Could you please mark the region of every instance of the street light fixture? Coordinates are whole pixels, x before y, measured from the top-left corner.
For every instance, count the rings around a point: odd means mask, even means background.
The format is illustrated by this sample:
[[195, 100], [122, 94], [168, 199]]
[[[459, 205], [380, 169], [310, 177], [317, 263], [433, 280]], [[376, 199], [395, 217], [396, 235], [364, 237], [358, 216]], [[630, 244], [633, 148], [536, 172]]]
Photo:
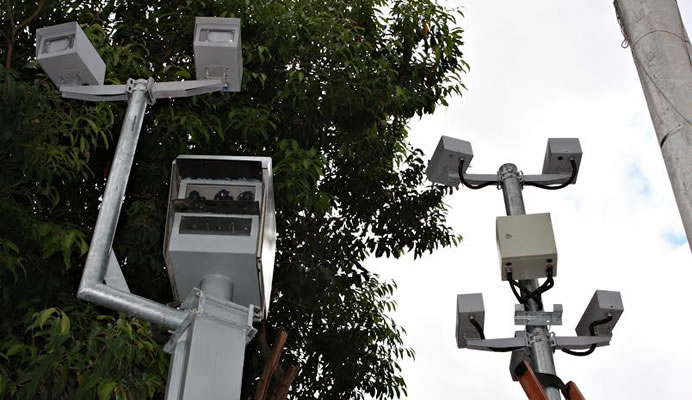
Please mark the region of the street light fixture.
[[[178, 309], [130, 293], [112, 246], [146, 108], [158, 99], [191, 96], [219, 91], [239, 91], [242, 72], [239, 19], [197, 17], [194, 44], [198, 80], [175, 82], [156, 82], [152, 79], [129, 79], [125, 85], [103, 85], [106, 66], [76, 21], [36, 30], [37, 60], [64, 97], [92, 101], [128, 101], [127, 108], [89, 249], [77, 296], [81, 299], [170, 328], [174, 333], [164, 349], [172, 355], [166, 400], [214, 399], [239, 399], [245, 343], [254, 335], [253, 321], [266, 317], [274, 262], [275, 230], [271, 159], [262, 157], [179, 156], [174, 164], [165, 253], [176, 298], [184, 300]], [[227, 192], [209, 203], [192, 201], [192, 205], [213, 206], [212, 209], [180, 210], [194, 186], [198, 193], [215, 189]], [[225, 246], [235, 242], [236, 255]], [[238, 170], [246, 171], [248, 175], [238, 174]]]
[[198, 80], [217, 79], [224, 81], [228, 86], [230, 92], [240, 92], [242, 77], [242, 63], [240, 18], [197, 17], [195, 27], [195, 38], [193, 44], [195, 63], [196, 76]]
[[64, 85], [102, 85], [104, 81], [105, 69], [105, 64], [79, 25], [75, 21], [38, 29], [36, 33], [36, 58], [43, 69], [58, 88]]
[[[557, 252], [550, 213], [526, 215], [522, 193], [523, 186], [531, 186], [551, 190], [561, 189], [576, 182], [582, 154], [579, 140], [574, 138], [550, 138], [547, 143], [542, 175], [525, 175], [513, 164], [503, 164], [496, 174], [466, 174], [474, 153], [469, 142], [449, 137], [442, 136], [425, 173], [430, 181], [448, 186], [462, 185], [472, 189], [480, 189], [491, 185], [502, 189], [507, 215], [496, 218], [496, 237], [502, 280], [507, 281], [519, 303], [515, 307], [515, 324], [525, 326], [525, 331], [516, 331], [513, 338], [487, 339], [484, 332], [485, 312], [481, 293], [457, 295], [456, 331], [457, 347], [469, 349], [512, 352], [510, 371], [514, 380], [522, 380], [530, 363], [544, 388], [548, 400], [559, 400], [561, 390], [565, 393], [566, 387], [555, 374], [553, 355], [555, 348], [568, 354], [581, 356], [591, 354], [596, 347], [610, 344], [613, 329], [623, 311], [622, 301], [619, 292], [597, 290], [576, 329], [577, 337], [559, 337], [548, 330], [550, 326], [562, 324], [562, 305], [556, 303], [552, 311], [544, 311], [542, 294], [553, 287], [557, 269]], [[538, 278], [547, 278], [541, 285]], [[573, 349], [587, 349], [581, 353]]]

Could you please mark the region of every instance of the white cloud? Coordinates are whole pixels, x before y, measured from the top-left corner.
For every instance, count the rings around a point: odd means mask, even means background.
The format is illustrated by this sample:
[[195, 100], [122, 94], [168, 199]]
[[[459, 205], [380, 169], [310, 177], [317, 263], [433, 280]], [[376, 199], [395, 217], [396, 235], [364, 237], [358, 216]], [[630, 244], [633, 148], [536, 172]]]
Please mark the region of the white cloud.
[[[466, 82], [469, 89], [462, 99], [452, 100], [450, 107], [411, 124], [411, 142], [431, 155], [441, 133], [473, 142], [472, 173], [494, 173], [503, 162], [513, 162], [526, 173], [540, 173], [547, 137], [579, 137], [584, 153], [577, 184], [553, 193], [527, 187], [524, 192], [527, 213], [551, 212], [560, 259], [555, 287], [544, 296], [546, 304], [561, 303], [564, 307], [564, 326], [553, 327], [557, 335], [570, 335], [595, 289], [621, 290], [625, 308], [610, 347], [599, 348], [590, 357], [573, 357], [557, 352], [555, 356], [558, 374], [564, 381], [574, 380], [587, 398], [692, 398], [692, 388], [684, 384], [692, 373], [692, 345], [689, 339], [692, 323], [688, 307], [692, 304], [692, 258], [687, 244], [679, 245], [682, 226], [629, 49], [621, 49], [622, 38], [612, 3], [592, 0], [576, 2], [539, 1], [498, 3], [479, 0], [461, 2], [465, 6], [466, 58], [472, 68]], [[485, 398], [526, 399], [519, 385], [509, 379], [509, 355], [456, 349], [454, 337], [455, 296], [459, 293], [483, 292], [486, 310], [486, 332], [489, 337], [511, 337], [516, 327], [512, 325], [514, 299], [506, 283], [500, 281], [494, 234], [494, 217], [505, 214], [501, 193], [490, 188], [478, 191], [461, 190], [446, 199], [452, 208], [448, 221], [465, 240], [458, 248], [442, 250], [421, 260], [369, 260], [370, 268], [399, 284], [397, 321], [409, 331], [405, 341], [417, 351], [417, 361], [404, 363], [404, 373], [409, 389], [409, 399]], [[692, 5], [679, 4], [685, 16], [691, 15]]]

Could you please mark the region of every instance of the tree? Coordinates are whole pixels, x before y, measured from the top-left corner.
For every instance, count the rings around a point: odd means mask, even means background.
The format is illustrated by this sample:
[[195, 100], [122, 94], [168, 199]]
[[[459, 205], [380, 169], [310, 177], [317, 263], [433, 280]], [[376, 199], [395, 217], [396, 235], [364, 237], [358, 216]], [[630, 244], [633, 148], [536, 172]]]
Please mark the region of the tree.
[[78, 301], [74, 296], [126, 105], [63, 100], [34, 60], [34, 29], [77, 19], [107, 64], [107, 83], [123, 83], [128, 77], [173, 80], [190, 78], [192, 29], [196, 15], [232, 16], [242, 18], [244, 76], [241, 94], [219, 94], [157, 103], [148, 110], [114, 246], [133, 292], [164, 302], [172, 300], [161, 252], [170, 162], [180, 153], [270, 155], [274, 160], [278, 231], [277, 256], [270, 316], [246, 351], [244, 396], [250, 398], [265, 363], [264, 359], [280, 328], [288, 330], [283, 358], [270, 388], [272, 398], [284, 398], [289, 386], [292, 399], [360, 399], [366, 394], [385, 399], [406, 391], [397, 361], [414, 354], [402, 341], [402, 329], [387, 314], [396, 306], [391, 298], [396, 285], [368, 272], [361, 264], [369, 255], [398, 257], [410, 250], [417, 257], [438, 247], [457, 244], [459, 239], [445, 224], [446, 210], [441, 198], [449, 189], [425, 183], [423, 153], [408, 146], [406, 124], [412, 117], [430, 113], [463, 87], [459, 77], [468, 67], [462, 59], [462, 29], [454, 27], [456, 11], [444, 9], [434, 0], [399, 0], [189, 1], [110, 1], [42, 0], [37, 3], [5, 0], [0, 15], [5, 27], [0, 37], [1, 83], [0, 136], [0, 219], [0, 294], [4, 315], [0, 323], [0, 395], [4, 398], [160, 398], [165, 386], [168, 357], [161, 351], [167, 335], [149, 324]]

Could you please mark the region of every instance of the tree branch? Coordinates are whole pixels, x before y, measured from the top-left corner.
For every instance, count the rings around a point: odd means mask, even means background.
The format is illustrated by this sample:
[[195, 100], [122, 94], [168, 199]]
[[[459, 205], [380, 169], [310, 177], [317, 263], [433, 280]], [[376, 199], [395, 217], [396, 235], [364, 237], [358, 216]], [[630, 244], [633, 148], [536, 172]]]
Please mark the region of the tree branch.
[[288, 393], [293, 382], [297, 376], [300, 370], [299, 366], [291, 365], [283, 376], [279, 380], [272, 395], [271, 400], [286, 400]]
[[33, 13], [19, 24], [16, 29], [16, 31], [20, 31], [30, 23], [39, 13], [45, 4], [45, 0], [39, 0], [37, 7]]
[[266, 334], [266, 322], [262, 319], [258, 335], [258, 342], [260, 351], [265, 361], [266, 362], [270, 356], [271, 350], [268, 344]]
[[267, 395], [271, 378], [277, 368], [283, 348], [287, 339], [288, 333], [285, 329], [281, 329], [274, 345], [271, 350], [270, 356], [266, 363], [260, 380], [257, 385], [255, 393], [255, 400], [265, 400]]
[[32, 14], [18, 24], [16, 26], [13, 16], [11, 8], [8, 0], [7, 4], [10, 26], [9, 32], [7, 52], [6, 53], [6, 58], [5, 67], [10, 68], [12, 63], [13, 51], [14, 46], [17, 34], [19, 32], [22, 30], [38, 15], [45, 4], [45, 0], [39, 0], [36, 8]]

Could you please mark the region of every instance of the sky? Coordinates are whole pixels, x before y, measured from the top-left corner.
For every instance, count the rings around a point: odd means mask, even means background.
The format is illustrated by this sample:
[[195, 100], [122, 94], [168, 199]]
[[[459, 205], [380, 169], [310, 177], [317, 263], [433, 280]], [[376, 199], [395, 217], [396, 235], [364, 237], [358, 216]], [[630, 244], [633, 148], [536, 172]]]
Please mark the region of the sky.
[[[410, 142], [431, 157], [441, 134], [472, 142], [474, 157], [468, 173], [495, 173], [501, 164], [512, 162], [527, 175], [541, 172], [547, 137], [578, 137], [584, 151], [577, 183], [557, 192], [525, 187], [524, 198], [527, 213], [551, 213], [559, 257], [555, 287], [543, 296], [548, 311], [552, 304], [563, 304], [563, 325], [551, 327], [558, 336], [574, 335], [574, 328], [596, 289], [621, 291], [625, 309], [609, 347], [600, 347], [589, 357], [573, 357], [558, 351], [554, 356], [558, 375], [565, 381], [575, 381], [587, 399], [692, 399], [692, 385], [687, 384], [692, 374], [692, 258], [630, 51], [620, 47], [623, 40], [611, 1], [582, 0], [578, 1], [535, 0], [530, 2], [465, 0], [445, 3], [449, 6], [462, 6], [466, 17], [458, 22], [465, 30], [464, 55], [472, 70], [463, 78], [468, 90], [433, 115], [410, 122]], [[403, 375], [408, 385], [408, 399], [527, 399], [520, 386], [509, 377], [509, 353], [495, 353], [456, 348], [455, 331], [456, 294], [483, 292], [485, 308], [485, 333], [488, 338], [513, 337], [513, 316], [515, 300], [506, 282], [501, 281], [495, 239], [495, 218], [506, 214], [501, 192], [491, 187], [476, 191], [462, 189], [445, 198], [450, 210], [447, 222], [465, 239], [458, 247], [441, 250], [414, 261], [412, 255], [398, 259], [370, 259], [367, 264], [372, 271], [398, 284], [396, 321], [408, 331], [404, 341], [416, 351], [416, 359], [402, 362]], [[692, 24], [692, 1], [678, 2], [688, 29]]]

